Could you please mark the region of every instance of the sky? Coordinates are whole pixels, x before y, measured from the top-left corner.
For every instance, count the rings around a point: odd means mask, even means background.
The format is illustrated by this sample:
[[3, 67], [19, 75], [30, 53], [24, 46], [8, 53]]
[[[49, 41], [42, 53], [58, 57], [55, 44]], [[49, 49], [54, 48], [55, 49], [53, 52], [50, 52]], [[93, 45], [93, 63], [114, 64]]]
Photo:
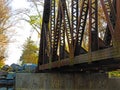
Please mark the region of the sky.
[[[19, 59], [22, 53], [22, 48], [24, 43], [27, 38], [28, 37], [32, 34], [32, 35], [34, 39], [39, 39], [36, 37], [36, 33], [35, 32], [33, 33], [31, 33], [31, 28], [29, 24], [27, 22], [23, 21], [18, 21], [18, 25], [17, 23], [12, 29], [16, 31], [15, 32], [11, 39], [11, 41], [14, 41], [10, 43], [9, 44], [6, 52], [7, 54], [7, 59], [5, 63], [8, 65], [12, 65], [10, 64], [14, 63], [18, 64], [19, 63]], [[29, 8], [29, 3], [25, 1], [27, 0], [13, 0], [11, 4], [12, 10], [13, 11], [19, 9]]]

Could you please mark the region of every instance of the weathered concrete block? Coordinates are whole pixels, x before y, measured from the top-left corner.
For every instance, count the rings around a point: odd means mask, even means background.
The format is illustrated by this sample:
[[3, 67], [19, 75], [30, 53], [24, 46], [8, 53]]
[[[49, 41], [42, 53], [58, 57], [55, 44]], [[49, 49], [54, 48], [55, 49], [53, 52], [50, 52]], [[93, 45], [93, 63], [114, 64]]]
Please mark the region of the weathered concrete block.
[[30, 73], [18, 73], [16, 76], [16, 90], [119, 90], [120, 86], [120, 78], [108, 78], [108, 75], [103, 73], [97, 73], [89, 74], [91, 73], [87, 74], [89, 73], [84, 74], [78, 73], [35, 73], [37, 74], [33, 73], [34, 74]]

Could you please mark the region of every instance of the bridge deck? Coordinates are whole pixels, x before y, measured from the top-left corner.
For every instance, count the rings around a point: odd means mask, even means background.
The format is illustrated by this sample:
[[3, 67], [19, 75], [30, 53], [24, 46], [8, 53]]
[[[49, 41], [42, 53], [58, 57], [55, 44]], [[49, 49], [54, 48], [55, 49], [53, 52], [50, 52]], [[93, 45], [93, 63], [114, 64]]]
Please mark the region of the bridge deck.
[[[105, 49], [97, 51], [95, 51], [90, 53], [84, 54], [80, 54], [82, 55], [77, 56], [72, 60], [69, 59], [69, 58], [58, 61], [53, 62], [46, 64], [41, 65], [39, 66], [39, 70], [48, 70], [56, 68], [68, 66], [66, 67], [70, 66], [74, 65], [73, 66], [77, 65], [81, 66], [79, 65], [83, 66], [81, 65], [85, 63], [87, 64], [93, 62], [91, 63], [98, 62], [103, 62], [99, 64], [103, 65], [101, 64], [106, 62], [104, 61], [108, 61], [105, 63], [109, 63], [110, 66], [111, 64], [118, 67], [119, 66], [120, 66], [119, 62], [120, 63], [119, 57], [120, 59], [120, 53], [118, 47], [117, 49], [113, 47]], [[98, 64], [94, 63], [97, 65], [100, 65]], [[111, 61], [112, 59], [112, 63]]]

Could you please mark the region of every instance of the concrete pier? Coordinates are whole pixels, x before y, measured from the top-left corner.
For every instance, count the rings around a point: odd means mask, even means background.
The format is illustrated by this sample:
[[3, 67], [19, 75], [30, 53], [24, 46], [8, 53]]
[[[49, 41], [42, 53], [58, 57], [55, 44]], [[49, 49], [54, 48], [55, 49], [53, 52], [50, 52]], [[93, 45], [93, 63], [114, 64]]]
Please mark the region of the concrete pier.
[[109, 78], [107, 74], [103, 73], [86, 73], [82, 74], [80, 73], [38, 73], [34, 74], [30, 73], [18, 73], [16, 76], [16, 90], [120, 90], [120, 78]]

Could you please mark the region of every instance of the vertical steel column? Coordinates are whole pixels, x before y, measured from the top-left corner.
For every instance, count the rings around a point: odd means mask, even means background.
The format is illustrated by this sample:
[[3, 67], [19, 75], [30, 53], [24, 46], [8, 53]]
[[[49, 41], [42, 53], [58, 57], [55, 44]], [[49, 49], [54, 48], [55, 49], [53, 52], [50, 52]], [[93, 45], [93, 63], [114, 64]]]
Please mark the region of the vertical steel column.
[[72, 30], [73, 41], [73, 45], [74, 44], [76, 37], [77, 33], [78, 19], [78, 3], [79, 5], [78, 0], [72, 0], [71, 5], [72, 5], [71, 10], [71, 18], [72, 28], [71, 26]]
[[69, 49], [69, 56], [70, 60], [73, 60], [74, 56], [73, 47], [73, 42], [72, 38], [73, 40], [71, 27], [70, 23], [70, 19], [68, 13], [67, 7], [66, 4], [66, 0], [60, 0], [61, 4], [60, 2], [61, 6], [59, 7], [61, 7], [62, 15], [63, 21], [64, 19], [65, 31], [67, 39], [67, 41]]
[[110, 15], [110, 9], [111, 11], [109, 0], [100, 0], [101, 2], [102, 7], [106, 18], [109, 29], [113, 40], [114, 36], [114, 33], [113, 35], [114, 31], [114, 28], [111, 22]]
[[66, 27], [66, 32], [68, 39], [68, 44], [71, 44], [72, 42], [72, 37], [71, 33], [72, 33], [70, 22], [70, 18], [69, 17], [67, 8], [66, 4], [66, 0], [60, 0], [61, 4], [62, 14], [62, 18], [64, 19], [65, 29]]
[[59, 1], [58, 10], [57, 17], [55, 29], [54, 34], [54, 39], [53, 48], [52, 57], [52, 61], [54, 61], [58, 60], [58, 54], [57, 56], [58, 48], [60, 47], [58, 47], [60, 36], [59, 38], [61, 27], [62, 18], [61, 14], [62, 16], [61, 12], [60, 3]]
[[62, 18], [61, 28], [59, 38], [60, 36], [59, 43], [59, 60], [64, 59], [66, 56], [67, 51], [65, 49], [65, 27], [63, 19]]
[[[116, 27], [118, 31], [117, 35], [118, 33], [118, 39], [120, 36], [120, 0], [116, 0], [116, 4], [117, 8], [116, 9], [117, 13], [117, 17], [116, 24], [118, 24]], [[118, 29], [117, 27], [118, 25]], [[119, 38], [119, 40], [120, 40], [120, 39]]]
[[[61, 1], [60, 2], [61, 16], [62, 22], [61, 20], [61, 24], [60, 28], [61, 26], [59, 37], [60, 37], [59, 42], [59, 60], [61, 60], [68, 56], [67, 54], [67, 50], [65, 50], [65, 44], [66, 46], [65, 41], [65, 21], [64, 23], [65, 10], [63, 3], [63, 1]], [[65, 2], [67, 0], [64, 1]], [[62, 4], [62, 8], [61, 6]]]
[[78, 21], [77, 30], [76, 35], [77, 33], [76, 38], [74, 45], [74, 52], [75, 56], [80, 54], [81, 52], [81, 47], [84, 33], [86, 23], [87, 19], [88, 9], [88, 1], [90, 0], [81, 0], [83, 1], [79, 1], [79, 3], [82, 2], [82, 5], [80, 9], [80, 13]]
[[53, 47], [54, 38], [54, 34], [55, 24], [55, 0], [51, 0], [50, 13], [50, 22], [49, 20], [50, 26], [50, 33], [51, 43], [51, 47]]
[[[116, 0], [112, 0], [114, 1], [112, 3], [111, 0], [104, 0], [103, 4], [104, 2], [104, 7], [105, 7], [108, 15], [110, 19], [111, 23], [114, 29], [115, 27], [116, 15], [115, 17], [116, 13], [116, 9], [115, 11], [116, 6], [115, 2], [116, 4]], [[106, 33], [105, 31], [104, 41], [106, 46], [110, 46], [112, 37], [111, 34], [109, 26], [107, 24]], [[105, 10], [104, 9], [104, 11], [105, 11]]]
[[46, 38], [47, 40], [46, 35], [47, 31], [48, 33], [48, 25], [49, 21], [50, 7], [50, 0], [45, 0], [44, 5], [43, 19], [42, 26], [41, 34], [40, 43], [39, 55], [38, 66], [39, 68], [39, 65], [44, 64], [48, 62], [47, 48], [47, 43]]
[[[116, 0], [116, 4], [117, 8], [116, 6], [117, 16], [117, 20], [120, 22], [120, 0]], [[119, 31], [120, 31], [120, 30], [119, 29]], [[119, 23], [119, 24], [120, 24], [120, 23]]]
[[115, 46], [114, 47], [119, 51], [116, 53], [120, 53], [120, 0], [116, 0], [116, 22], [114, 36], [115, 34]]
[[90, 32], [89, 30], [90, 37], [89, 35], [90, 40], [89, 38], [90, 44], [89, 42], [90, 47], [88, 47], [92, 49], [90, 50], [93, 51], [98, 50], [98, 1], [96, 0], [89, 0], [89, 28]]
[[56, 20], [55, 13], [55, 8], [56, 10], [55, 6], [55, 2], [56, 4], [55, 0], [51, 0], [50, 3], [51, 3], [50, 6], [51, 4], [50, 9], [50, 22], [49, 20], [50, 26], [50, 36], [49, 34], [50, 38], [49, 36], [50, 40], [50, 50], [49, 55], [50, 53], [49, 62], [53, 61], [52, 60], [52, 56], [53, 52], [52, 54], [53, 50], [54, 39], [55, 29], [55, 18]]

